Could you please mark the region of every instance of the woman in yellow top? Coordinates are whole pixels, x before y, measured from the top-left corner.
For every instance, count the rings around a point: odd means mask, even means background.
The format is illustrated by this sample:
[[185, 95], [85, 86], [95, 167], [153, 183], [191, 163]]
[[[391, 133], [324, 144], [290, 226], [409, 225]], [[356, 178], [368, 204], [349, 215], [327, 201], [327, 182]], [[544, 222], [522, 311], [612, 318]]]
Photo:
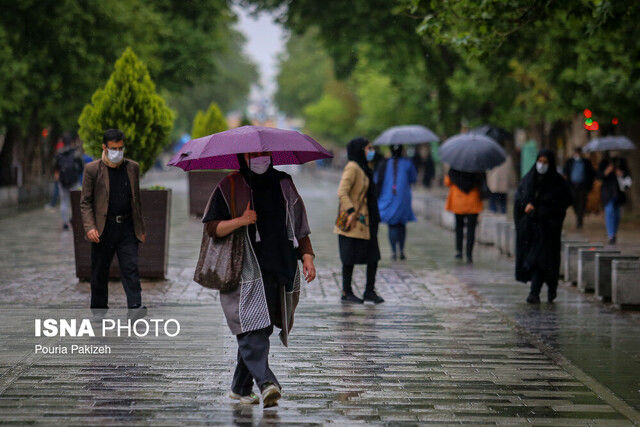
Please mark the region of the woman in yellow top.
[[[374, 159], [375, 151], [367, 139], [360, 137], [350, 141], [347, 147], [347, 152], [349, 161], [345, 167], [338, 189], [339, 205], [339, 213], [349, 213], [345, 231], [335, 226], [334, 232], [339, 235], [339, 251], [342, 264], [343, 288], [341, 302], [346, 303], [362, 304], [365, 300], [378, 304], [385, 301], [375, 292], [375, 279], [380, 253], [377, 237], [378, 226], [380, 219], [373, 175], [369, 163]], [[351, 284], [354, 264], [367, 264], [365, 292], [362, 299], [354, 295]]]
[[472, 253], [475, 240], [475, 230], [478, 220], [478, 215], [483, 209], [483, 204], [481, 196], [481, 190], [484, 178], [481, 173], [462, 172], [454, 169], [450, 169], [444, 180], [445, 185], [449, 187], [449, 191], [445, 205], [445, 209], [455, 214], [456, 248], [456, 259], [462, 259], [463, 239], [465, 223], [467, 228], [467, 238], [466, 253], [467, 261], [470, 265], [473, 261]]

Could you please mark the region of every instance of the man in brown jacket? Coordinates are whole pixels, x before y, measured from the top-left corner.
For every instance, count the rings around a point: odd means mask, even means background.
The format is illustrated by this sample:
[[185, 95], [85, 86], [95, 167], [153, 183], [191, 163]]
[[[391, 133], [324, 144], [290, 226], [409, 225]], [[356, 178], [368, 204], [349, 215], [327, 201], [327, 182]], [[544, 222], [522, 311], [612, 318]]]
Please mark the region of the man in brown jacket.
[[130, 317], [139, 318], [146, 316], [146, 307], [141, 306], [141, 290], [138, 272], [138, 244], [146, 239], [141, 211], [139, 187], [139, 164], [123, 157], [125, 136], [121, 130], [110, 129], [104, 132], [102, 158], [85, 165], [80, 206], [83, 224], [87, 239], [91, 242], [91, 309], [96, 314], [103, 314], [108, 308], [108, 286], [109, 270], [114, 254], [117, 254], [123, 286], [126, 294]]

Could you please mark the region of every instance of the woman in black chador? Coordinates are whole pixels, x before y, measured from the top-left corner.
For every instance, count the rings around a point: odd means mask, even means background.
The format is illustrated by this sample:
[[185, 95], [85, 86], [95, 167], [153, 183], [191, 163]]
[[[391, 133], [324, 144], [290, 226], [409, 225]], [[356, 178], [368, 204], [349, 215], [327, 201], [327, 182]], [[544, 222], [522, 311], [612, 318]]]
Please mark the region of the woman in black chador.
[[572, 204], [571, 192], [564, 178], [557, 172], [554, 152], [550, 150], [541, 150], [537, 157], [536, 163], [521, 181], [515, 196], [514, 217], [517, 234], [516, 247], [516, 280], [526, 282], [531, 281], [530, 293], [527, 299], [528, 303], [535, 304], [540, 302], [539, 295], [544, 282], [548, 286], [548, 301], [552, 303], [556, 296], [560, 263], [561, 231], [567, 208]]

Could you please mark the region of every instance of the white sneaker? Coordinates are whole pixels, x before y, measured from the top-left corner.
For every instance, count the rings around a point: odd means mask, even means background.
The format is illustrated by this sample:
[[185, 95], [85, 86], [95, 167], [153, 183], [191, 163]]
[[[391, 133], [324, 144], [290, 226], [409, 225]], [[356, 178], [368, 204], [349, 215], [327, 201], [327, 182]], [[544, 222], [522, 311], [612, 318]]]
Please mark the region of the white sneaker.
[[254, 393], [244, 396], [242, 396], [233, 392], [230, 392], [229, 397], [234, 400], [238, 400], [240, 403], [247, 404], [259, 404], [260, 400], [258, 396]]
[[278, 386], [274, 385], [275, 384], [271, 384], [265, 388], [262, 392], [262, 399], [264, 408], [271, 407], [277, 405], [277, 401], [281, 398], [281, 392]]

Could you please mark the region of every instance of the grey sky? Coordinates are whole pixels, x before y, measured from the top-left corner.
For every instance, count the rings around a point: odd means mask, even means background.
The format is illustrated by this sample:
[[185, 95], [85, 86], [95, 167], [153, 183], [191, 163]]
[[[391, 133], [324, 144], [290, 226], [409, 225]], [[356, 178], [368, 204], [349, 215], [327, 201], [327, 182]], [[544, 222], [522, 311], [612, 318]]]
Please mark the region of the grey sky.
[[264, 93], [268, 96], [272, 95], [276, 86], [275, 82], [276, 66], [276, 55], [283, 50], [285, 33], [281, 27], [275, 23], [272, 16], [268, 14], [262, 13], [256, 17], [251, 17], [247, 11], [235, 5], [234, 9], [237, 13], [239, 18], [237, 28], [247, 36], [247, 43], [245, 46], [245, 50], [254, 60], [259, 66], [261, 78], [261, 82], [264, 89]]

